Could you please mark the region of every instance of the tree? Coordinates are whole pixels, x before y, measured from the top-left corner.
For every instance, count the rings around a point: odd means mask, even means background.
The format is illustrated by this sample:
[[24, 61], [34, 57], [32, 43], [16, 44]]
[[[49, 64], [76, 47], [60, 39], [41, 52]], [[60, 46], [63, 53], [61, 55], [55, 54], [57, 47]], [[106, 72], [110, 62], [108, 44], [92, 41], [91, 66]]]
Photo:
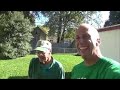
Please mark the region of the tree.
[[25, 18], [28, 18], [30, 20], [31, 24], [35, 25], [35, 17], [36, 13], [35, 15], [36, 12], [28, 11], [20, 11], [23, 12]]
[[[96, 13], [96, 11], [41, 11], [41, 12], [44, 16], [49, 18], [49, 21], [45, 23], [45, 27], [46, 26], [50, 28], [49, 35], [52, 36], [50, 35], [55, 36], [56, 34], [57, 38], [57, 42], [59, 43], [60, 41], [64, 41], [64, 36], [66, 32], [67, 34], [67, 30], [69, 30], [71, 28], [76, 28], [80, 23], [84, 22], [89, 21], [92, 19], [92, 15]], [[86, 22], [88, 23], [90, 22]]]
[[[24, 17], [29, 19], [31, 24], [35, 25], [35, 17], [39, 17], [39, 15], [37, 11], [18, 11], [23, 13]], [[0, 11], [0, 14], [4, 14], [8, 15], [8, 11]], [[11, 11], [12, 14], [14, 11]]]
[[65, 39], [73, 41], [75, 37], [75, 29], [73, 28], [69, 28], [66, 32], [64, 36], [65, 38]]
[[34, 28], [30, 21], [27, 17], [25, 19], [23, 12], [13, 11], [6, 11], [5, 13], [1, 13], [0, 16], [0, 58], [7, 58], [5, 59], [11, 58], [15, 58], [27, 55], [27, 53], [28, 55], [31, 49], [30, 43], [32, 36], [31, 32], [33, 29]]
[[113, 25], [120, 24], [120, 11], [110, 11], [109, 20], [106, 21], [104, 25], [104, 27]]

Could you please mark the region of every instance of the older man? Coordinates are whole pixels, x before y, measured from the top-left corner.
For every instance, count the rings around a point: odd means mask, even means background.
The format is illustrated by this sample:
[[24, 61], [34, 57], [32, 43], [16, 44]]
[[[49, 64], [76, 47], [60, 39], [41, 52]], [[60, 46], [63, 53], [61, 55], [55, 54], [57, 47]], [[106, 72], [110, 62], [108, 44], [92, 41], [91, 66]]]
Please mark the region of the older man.
[[34, 79], [64, 79], [65, 77], [65, 72], [64, 72], [62, 64], [53, 58], [51, 54], [52, 50], [52, 46], [50, 42], [45, 40], [39, 40], [35, 49], [36, 51], [37, 56], [38, 56], [37, 58], [33, 58], [30, 63], [29, 68], [28, 74], [29, 78]]

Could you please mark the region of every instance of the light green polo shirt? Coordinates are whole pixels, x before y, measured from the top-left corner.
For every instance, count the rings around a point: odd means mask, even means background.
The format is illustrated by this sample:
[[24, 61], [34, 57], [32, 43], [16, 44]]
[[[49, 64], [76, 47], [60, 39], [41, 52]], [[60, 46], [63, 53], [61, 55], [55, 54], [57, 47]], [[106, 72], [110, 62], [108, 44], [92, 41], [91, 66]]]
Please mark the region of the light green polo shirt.
[[49, 64], [44, 64], [40, 63], [38, 58], [33, 58], [31, 61], [29, 66], [28, 77], [32, 79], [64, 79], [65, 77], [65, 73], [63, 67], [61, 63], [54, 59], [53, 58], [53, 62]]
[[72, 71], [72, 75], [71, 78], [74, 79], [120, 79], [120, 64], [114, 60], [111, 59], [106, 57], [101, 57], [103, 58], [100, 58], [98, 62], [95, 64], [91, 66], [85, 66], [83, 61], [82, 63], [81, 63], [75, 66]]

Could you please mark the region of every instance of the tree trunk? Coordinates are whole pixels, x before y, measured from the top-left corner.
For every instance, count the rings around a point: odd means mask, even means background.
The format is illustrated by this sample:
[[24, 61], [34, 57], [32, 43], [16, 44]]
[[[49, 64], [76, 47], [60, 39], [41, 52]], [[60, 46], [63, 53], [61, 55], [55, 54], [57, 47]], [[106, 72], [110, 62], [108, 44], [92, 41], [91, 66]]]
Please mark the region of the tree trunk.
[[58, 34], [57, 43], [59, 43], [61, 39], [61, 34], [62, 24], [62, 20], [61, 15], [60, 13], [59, 19], [59, 23]]

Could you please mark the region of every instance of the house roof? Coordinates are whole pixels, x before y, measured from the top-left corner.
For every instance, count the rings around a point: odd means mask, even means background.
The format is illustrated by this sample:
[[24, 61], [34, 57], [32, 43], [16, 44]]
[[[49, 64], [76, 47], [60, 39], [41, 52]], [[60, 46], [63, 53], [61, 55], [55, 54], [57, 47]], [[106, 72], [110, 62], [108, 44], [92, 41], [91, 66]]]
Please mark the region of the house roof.
[[34, 28], [38, 28], [42, 31], [47, 35], [49, 30], [50, 29], [48, 29], [45, 27], [38, 26]]
[[116, 25], [109, 26], [102, 28], [98, 29], [98, 32], [108, 31], [115, 30], [120, 30], [120, 24], [118, 24]]
[[38, 26], [35, 28], [38, 28], [46, 34], [48, 33], [42, 28], [43, 27]]
[[47, 33], [42, 27], [39, 27], [46, 35]]
[[38, 27], [33, 28], [36, 29], [38, 29], [42, 31], [42, 32], [46, 34], [45, 30], [42, 29], [44, 28], [41, 28], [37, 26]]

